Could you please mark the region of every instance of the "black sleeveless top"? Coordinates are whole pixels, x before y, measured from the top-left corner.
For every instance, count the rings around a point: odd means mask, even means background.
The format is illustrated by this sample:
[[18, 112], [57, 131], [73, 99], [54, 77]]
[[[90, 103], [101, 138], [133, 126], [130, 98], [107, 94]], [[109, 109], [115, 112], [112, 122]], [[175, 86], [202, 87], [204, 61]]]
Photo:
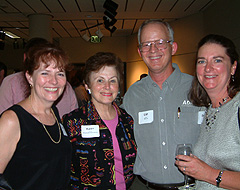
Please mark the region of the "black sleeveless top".
[[[14, 154], [12, 158], [8, 164], [4, 172], [4, 177], [13, 188], [15, 190], [59, 190], [66, 189], [69, 182], [70, 174], [71, 152], [71, 145], [68, 138], [65, 133], [61, 130], [62, 136], [60, 143], [56, 144], [51, 140], [40, 122], [34, 117], [19, 105], [15, 105], [8, 109], [15, 111], [17, 115], [20, 123], [21, 135], [20, 139], [18, 143]], [[57, 142], [59, 138], [59, 131], [58, 127], [57, 122], [52, 126], [45, 125], [52, 138]], [[57, 109], [54, 105], [52, 108], [60, 124], [60, 118]]]

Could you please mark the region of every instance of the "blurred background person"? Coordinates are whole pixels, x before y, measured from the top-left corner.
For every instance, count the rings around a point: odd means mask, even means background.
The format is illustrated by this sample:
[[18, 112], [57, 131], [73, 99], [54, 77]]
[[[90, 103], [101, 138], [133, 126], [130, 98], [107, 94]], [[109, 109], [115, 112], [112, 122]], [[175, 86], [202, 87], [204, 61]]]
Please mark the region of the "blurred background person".
[[2, 62], [0, 62], [0, 87], [1, 85], [3, 80], [7, 75], [7, 66]]
[[69, 181], [70, 175], [71, 145], [62, 125], [57, 108], [53, 104], [63, 93], [66, 83], [66, 78], [65, 71], [68, 67], [68, 58], [62, 49], [50, 43], [40, 45], [30, 48], [26, 55], [24, 63], [25, 67], [25, 76], [31, 88], [30, 95], [24, 100], [14, 105], [2, 114], [0, 121], [0, 147], [1, 151], [0, 158], [0, 172], [12, 188], [16, 190], [47, 190], [66, 189]]
[[140, 80], [148, 76], [148, 74], [144, 73], [140, 75]]
[[86, 102], [90, 99], [90, 97], [85, 88], [83, 80], [84, 73], [84, 69], [82, 68], [78, 68], [80, 69], [76, 69], [76, 71], [73, 77], [71, 77], [70, 82], [70, 83], [72, 86], [76, 95], [79, 107], [80, 107]]
[[[7, 109], [13, 105], [25, 99], [25, 98], [29, 96], [30, 90], [29, 86], [25, 78], [24, 73], [25, 72], [18, 72], [8, 76], [4, 79], [0, 88], [0, 114]], [[62, 96], [55, 103], [59, 111], [60, 117], [65, 114], [70, 112], [78, 107], [76, 96], [70, 84], [67, 82], [65, 89]], [[42, 38], [31, 38], [27, 43], [24, 50], [24, 61], [26, 57], [26, 55], [31, 47], [35, 47], [40, 45], [42, 44], [46, 44], [50, 43], [46, 40]]]
[[133, 132], [133, 120], [131, 116], [126, 113], [126, 111], [118, 107], [114, 101], [119, 91], [123, 70], [122, 71], [123, 64], [121, 60], [112, 53], [99, 52], [92, 56], [86, 61], [85, 70], [85, 87], [91, 95], [91, 100], [78, 109], [63, 117], [63, 123], [70, 138], [73, 150], [72, 156], [71, 179], [71, 185], [72, 189], [111, 189], [124, 190], [129, 187], [133, 179], [133, 166], [136, 155], [136, 147]]
[[177, 165], [182, 172], [197, 179], [196, 182], [196, 189], [220, 189], [240, 189], [240, 133], [239, 116], [240, 94], [238, 93], [240, 89], [240, 79], [239, 56], [236, 50], [235, 46], [231, 40], [223, 36], [211, 34], [204, 37], [199, 43], [196, 64], [196, 75], [194, 79], [190, 93], [190, 99], [194, 105], [206, 107], [205, 117], [201, 126], [201, 130], [199, 138], [194, 149], [194, 156], [186, 156], [178, 155], [177, 158], [184, 161], [176, 161]]

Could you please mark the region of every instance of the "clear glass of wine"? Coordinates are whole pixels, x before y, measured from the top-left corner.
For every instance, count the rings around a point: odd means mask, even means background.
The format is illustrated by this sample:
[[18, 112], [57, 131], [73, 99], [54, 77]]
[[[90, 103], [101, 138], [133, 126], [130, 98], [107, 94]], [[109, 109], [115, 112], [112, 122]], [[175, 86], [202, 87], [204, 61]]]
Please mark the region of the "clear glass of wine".
[[[190, 144], [178, 144], [176, 150], [176, 155], [185, 155], [190, 156], [190, 155], [192, 152], [192, 145]], [[184, 175], [184, 181], [185, 185], [184, 186], [177, 188], [180, 190], [194, 190], [195, 188], [191, 185], [189, 185], [188, 178], [188, 176], [186, 175]]]

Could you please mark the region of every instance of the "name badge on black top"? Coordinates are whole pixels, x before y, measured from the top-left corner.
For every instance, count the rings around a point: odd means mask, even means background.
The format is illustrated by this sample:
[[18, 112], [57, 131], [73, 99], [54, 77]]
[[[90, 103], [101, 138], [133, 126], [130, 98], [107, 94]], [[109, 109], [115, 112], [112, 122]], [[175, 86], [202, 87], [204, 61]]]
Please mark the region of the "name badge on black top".
[[81, 128], [81, 132], [82, 138], [90, 138], [99, 137], [100, 135], [99, 129], [99, 125], [82, 125]]

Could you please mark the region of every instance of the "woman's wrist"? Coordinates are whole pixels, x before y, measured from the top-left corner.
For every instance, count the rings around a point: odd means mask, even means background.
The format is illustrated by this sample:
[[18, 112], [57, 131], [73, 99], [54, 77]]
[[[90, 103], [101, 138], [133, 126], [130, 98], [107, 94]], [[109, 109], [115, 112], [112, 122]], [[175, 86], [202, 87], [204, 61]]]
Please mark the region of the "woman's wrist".
[[223, 169], [222, 171], [221, 169], [216, 179], [216, 185], [218, 188], [222, 180]]

